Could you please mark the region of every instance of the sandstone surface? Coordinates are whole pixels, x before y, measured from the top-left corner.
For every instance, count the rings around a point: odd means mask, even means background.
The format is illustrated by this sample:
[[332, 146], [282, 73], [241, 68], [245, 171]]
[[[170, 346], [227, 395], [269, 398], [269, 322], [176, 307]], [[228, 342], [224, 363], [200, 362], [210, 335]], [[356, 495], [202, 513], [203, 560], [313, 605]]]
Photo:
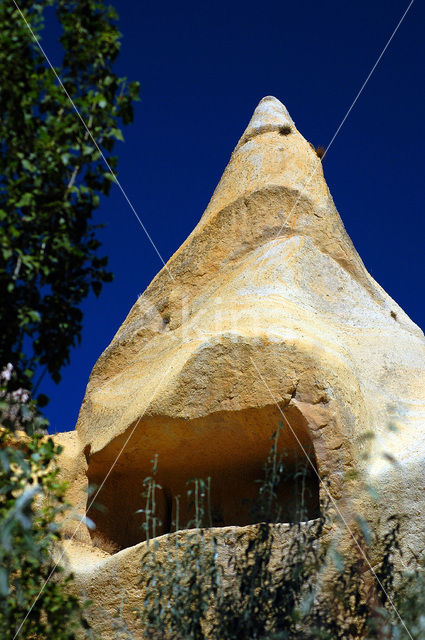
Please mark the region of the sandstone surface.
[[[171, 496], [185, 493], [185, 481], [192, 477], [211, 477], [213, 526], [244, 526], [249, 519], [241, 498], [252, 496], [269, 448], [271, 433], [283, 422], [281, 441], [289, 470], [304, 463], [309, 482], [308, 518], [316, 518], [326, 490], [344, 514], [355, 506], [369, 515], [407, 514], [402, 543], [407, 551], [419, 551], [425, 536], [423, 518], [425, 503], [425, 342], [422, 332], [370, 276], [346, 232], [326, 184], [320, 159], [296, 128], [285, 107], [273, 96], [261, 100], [196, 228], [142, 294], [92, 371], [72, 442], [65, 445], [66, 467], [79, 508], [84, 502], [84, 488], [88, 481], [101, 487], [97, 500], [108, 508], [105, 512], [89, 510], [97, 529], [90, 533], [82, 524], [74, 536], [75, 523], [68, 523], [67, 558], [84, 593], [110, 612], [123, 590], [132, 605], [140, 595], [135, 585], [137, 560], [143, 536], [136, 510], [141, 508], [142, 479], [149, 475], [153, 456], [158, 453], [159, 466], [161, 533], [169, 533], [175, 515]], [[359, 482], [349, 480], [352, 471], [360, 472], [377, 486], [380, 498], [372, 508], [359, 492]], [[293, 481], [290, 476], [280, 491], [289, 521], [292, 515], [290, 499]], [[93, 553], [94, 562], [83, 560]]]

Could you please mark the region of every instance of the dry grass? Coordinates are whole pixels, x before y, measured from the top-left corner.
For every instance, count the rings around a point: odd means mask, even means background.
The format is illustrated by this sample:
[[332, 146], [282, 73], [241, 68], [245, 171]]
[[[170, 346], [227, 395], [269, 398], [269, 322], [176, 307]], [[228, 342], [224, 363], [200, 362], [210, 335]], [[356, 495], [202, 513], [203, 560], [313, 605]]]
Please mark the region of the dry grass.
[[282, 135], [289, 135], [292, 131], [291, 127], [288, 125], [284, 125], [280, 127], [279, 132]]

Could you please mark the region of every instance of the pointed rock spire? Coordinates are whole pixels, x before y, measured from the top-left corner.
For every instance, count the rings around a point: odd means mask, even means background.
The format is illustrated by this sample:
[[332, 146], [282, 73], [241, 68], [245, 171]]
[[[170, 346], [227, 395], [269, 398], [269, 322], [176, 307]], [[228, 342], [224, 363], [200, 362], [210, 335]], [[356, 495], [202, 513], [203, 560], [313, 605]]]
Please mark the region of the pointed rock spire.
[[[210, 388], [191, 394], [197, 378], [186, 371], [195, 365], [209, 377], [213, 369], [222, 368], [223, 381], [228, 375], [226, 368], [236, 347], [225, 346], [226, 364], [215, 354], [221, 333], [238, 335], [236, 342], [248, 353], [251, 341], [294, 331], [302, 349], [305, 332], [321, 342], [325, 333], [329, 332], [329, 341], [347, 341], [346, 326], [366, 328], [368, 319], [404, 336], [422, 340], [422, 333], [369, 275], [347, 234], [327, 188], [320, 161], [311, 146], [297, 130], [285, 107], [276, 98], [268, 97], [261, 100], [226, 169], [201, 220], [187, 239], [136, 302], [111, 343], [93, 368], [77, 427], [84, 444], [90, 444], [92, 451], [100, 451], [138, 419], [143, 411], [189, 418], [221, 410], [223, 390]], [[247, 380], [246, 361], [238, 375]], [[311, 320], [312, 315], [320, 318], [320, 330]], [[158, 387], [158, 382], [169, 365], [170, 371]], [[215, 322], [219, 310], [226, 321]], [[251, 371], [252, 385], [257, 374]], [[354, 360], [357, 352], [353, 345]]]
[[260, 102], [255, 110], [253, 115], [247, 127], [238, 144], [237, 148], [256, 135], [270, 131], [286, 131], [288, 134], [295, 125], [285, 106], [276, 98], [272, 96], [266, 96]]
[[327, 207], [331, 198], [323, 174], [321, 163], [310, 143], [299, 133], [285, 106], [277, 99], [268, 95], [259, 102], [247, 127], [234, 150], [233, 154], [204, 214], [203, 219], [215, 214], [231, 203], [252, 193], [267, 188], [272, 185], [286, 188], [285, 208], [289, 210], [298, 206], [298, 201], [308, 198], [311, 202], [311, 208]]
[[[270, 97], [261, 100], [227, 167], [203, 218], [167, 264], [175, 280], [163, 269], [142, 294], [92, 371], [77, 425], [79, 458], [65, 463], [74, 494], [86, 499], [82, 480], [99, 487], [97, 502], [107, 508], [89, 513], [96, 521], [92, 546], [74, 541], [76, 561], [68, 563], [96, 604], [95, 611], [112, 610], [118, 593], [128, 591], [128, 612], [140, 602], [140, 545], [143, 527], [138, 519], [141, 486], [158, 454], [158, 481], [164, 492], [158, 493], [159, 517], [165, 534], [173, 522], [172, 496], [185, 495], [187, 478], [211, 478], [211, 508], [219, 525], [245, 525], [244, 498], [254, 497], [255, 480], [261, 476], [273, 433], [284, 416], [285, 423], [278, 442], [285, 455], [285, 479], [279, 496], [287, 521], [295, 521], [287, 509], [296, 495], [300, 466], [307, 452], [333, 501], [346, 514], [356, 509], [368, 522], [386, 522], [396, 514], [407, 514], [404, 544], [415, 556], [423, 550], [425, 501], [425, 343], [423, 334], [368, 274], [346, 232], [324, 181], [321, 163], [280, 102]], [[320, 489], [317, 474], [303, 475], [303, 493], [307, 518], [316, 517], [320, 506]], [[361, 493], [372, 484], [360, 476], [371, 433], [374, 437], [367, 465], [374, 472], [380, 499], [373, 503]], [[104, 638], [113, 638], [106, 616], [95, 612], [95, 628]], [[230, 539], [227, 527], [222, 539], [227, 548]], [[108, 558], [107, 550], [127, 548]], [[105, 550], [101, 563], [96, 545]]]

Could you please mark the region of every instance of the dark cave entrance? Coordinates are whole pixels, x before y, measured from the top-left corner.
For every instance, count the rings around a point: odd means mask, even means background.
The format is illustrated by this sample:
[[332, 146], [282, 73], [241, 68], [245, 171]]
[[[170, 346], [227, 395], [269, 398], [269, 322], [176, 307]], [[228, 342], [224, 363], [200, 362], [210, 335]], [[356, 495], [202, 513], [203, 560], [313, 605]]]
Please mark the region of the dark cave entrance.
[[[177, 514], [175, 497], [179, 496], [178, 528], [193, 527], [194, 511], [193, 507], [195, 483], [187, 484], [190, 479], [210, 479], [210, 494], [205, 496], [203, 527], [243, 526], [264, 520], [264, 511], [255, 510], [261, 484], [265, 477], [264, 466], [270, 453], [272, 425], [278, 423], [279, 417], [273, 407], [265, 420], [264, 410], [249, 410], [231, 414], [216, 415], [194, 421], [163, 420], [162, 428], [168, 437], [162, 439], [155, 437], [156, 425], [153, 420], [144, 422], [144, 429], [135, 434], [134, 440], [119, 458], [105, 483], [104, 479], [122, 445], [119, 438], [103, 451], [91, 456], [87, 472], [89, 483], [98, 487], [104, 483], [96, 499], [99, 509], [92, 507], [89, 514], [97, 528], [91, 532], [93, 544], [112, 553], [145, 540], [145, 514], [137, 512], [145, 507], [143, 480], [152, 472], [152, 459], [158, 453], [158, 469], [156, 481], [162, 488], [156, 491], [156, 516], [161, 523], [156, 530], [156, 536], [174, 531]], [[294, 413], [290, 422], [292, 429], [284, 429], [279, 438], [278, 448], [282, 456], [283, 468], [274, 503], [280, 510], [279, 522], [294, 522], [314, 519], [320, 515], [319, 481], [313, 444], [304, 423]], [[187, 497], [188, 488], [194, 492]]]

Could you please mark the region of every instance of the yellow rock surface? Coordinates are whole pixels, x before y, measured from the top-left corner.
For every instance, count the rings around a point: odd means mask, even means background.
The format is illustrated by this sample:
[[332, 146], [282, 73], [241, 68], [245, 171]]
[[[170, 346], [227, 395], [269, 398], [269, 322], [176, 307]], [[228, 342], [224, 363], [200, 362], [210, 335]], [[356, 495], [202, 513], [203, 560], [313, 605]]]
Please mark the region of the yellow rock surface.
[[[152, 457], [159, 454], [159, 483], [164, 487], [159, 507], [164, 534], [171, 530], [173, 494], [184, 494], [187, 478], [211, 476], [214, 525], [246, 525], [247, 513], [240, 499], [252, 496], [270, 445], [270, 436], [282, 420], [284, 428], [280, 444], [286, 449], [288, 467], [305, 460], [310, 492], [308, 516], [315, 518], [324, 489], [317, 477], [329, 484], [329, 491], [341, 509], [353, 508], [358, 486], [346, 480], [349, 470], [363, 470], [382, 492], [377, 511], [383, 515], [402, 512], [408, 516], [403, 532], [404, 548], [416, 550], [424, 528], [425, 344], [422, 332], [369, 275], [346, 232], [324, 180], [321, 162], [309, 143], [299, 133], [284, 106], [272, 96], [261, 100], [196, 228], [143, 293], [92, 371], [73, 439], [74, 454], [66, 454], [79, 502], [87, 479], [101, 487], [97, 500], [108, 508], [107, 513], [89, 511], [97, 525], [91, 543], [105, 551], [122, 551], [97, 563], [86, 563], [81, 580], [88, 595], [93, 594], [105, 608], [111, 595], [102, 581], [112, 570], [117, 592], [124, 587], [133, 595], [135, 574], [126, 569], [143, 538], [136, 510], [141, 507], [142, 479], [149, 474]], [[69, 560], [79, 580], [78, 544], [68, 543]], [[290, 515], [290, 479], [280, 493]], [[373, 434], [368, 462], [362, 458], [367, 446], [364, 435]], [[80, 528], [77, 538], [90, 545], [89, 534]], [[368, 510], [367, 502], [360, 497], [360, 509]]]

